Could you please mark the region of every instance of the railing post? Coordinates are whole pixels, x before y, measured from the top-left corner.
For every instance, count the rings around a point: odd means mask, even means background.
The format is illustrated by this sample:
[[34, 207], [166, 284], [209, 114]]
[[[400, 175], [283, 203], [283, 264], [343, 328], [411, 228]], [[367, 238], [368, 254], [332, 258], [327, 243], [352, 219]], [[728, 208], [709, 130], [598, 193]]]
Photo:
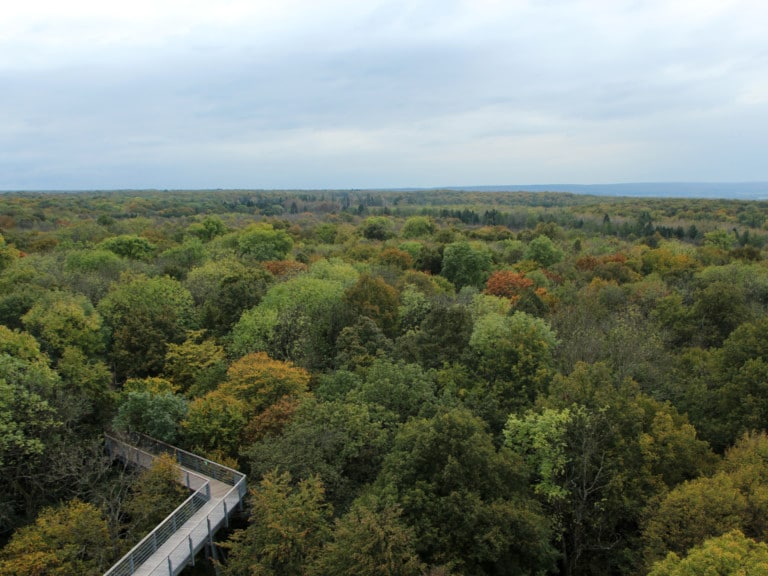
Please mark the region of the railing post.
[[186, 486], [189, 491], [191, 489], [190, 484], [190, 478], [188, 470], [186, 473]]
[[157, 551], [157, 533], [153, 531], [153, 553]]

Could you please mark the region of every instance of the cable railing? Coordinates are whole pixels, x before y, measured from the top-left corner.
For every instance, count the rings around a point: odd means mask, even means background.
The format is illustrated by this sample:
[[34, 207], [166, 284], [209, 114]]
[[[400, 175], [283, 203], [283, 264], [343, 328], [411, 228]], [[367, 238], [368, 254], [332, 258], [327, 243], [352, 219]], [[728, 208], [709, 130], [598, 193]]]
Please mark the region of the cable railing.
[[126, 435], [126, 442], [133, 446], [144, 449], [154, 454], [165, 453], [171, 454], [181, 466], [209, 477], [234, 486], [240, 478], [244, 479], [245, 475], [233, 469], [177, 447], [137, 432], [133, 432]]
[[[194, 565], [196, 555], [206, 544], [213, 545], [213, 536], [223, 525], [228, 526], [229, 514], [241, 505], [247, 490], [245, 475], [227, 467], [142, 434], [132, 434], [123, 439], [105, 433], [106, 448], [113, 457], [145, 467], [150, 465], [156, 454], [163, 453], [172, 454], [183, 469], [179, 481], [194, 490], [193, 494], [106, 572], [104, 576], [130, 576], [138, 573], [156, 576], [166, 575], [175, 576], [188, 564]], [[212, 500], [210, 478], [232, 487], [224, 495]], [[174, 536], [179, 541], [167, 550], [162, 549]], [[209, 507], [204, 516], [198, 513], [203, 507]], [[154, 561], [148, 562], [154, 555], [159, 555]], [[182, 533], [185, 537], [179, 538]]]

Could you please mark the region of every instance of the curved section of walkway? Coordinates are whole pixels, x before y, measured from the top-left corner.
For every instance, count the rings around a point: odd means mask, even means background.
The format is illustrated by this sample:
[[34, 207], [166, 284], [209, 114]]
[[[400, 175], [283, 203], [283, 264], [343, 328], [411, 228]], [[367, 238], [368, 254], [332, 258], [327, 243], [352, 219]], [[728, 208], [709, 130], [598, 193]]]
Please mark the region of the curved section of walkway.
[[194, 565], [195, 555], [208, 543], [212, 544], [214, 535], [219, 528], [228, 524], [229, 515], [241, 505], [247, 491], [245, 475], [227, 467], [141, 434], [120, 437], [110, 434], [105, 434], [106, 449], [113, 458], [142, 467], [148, 468], [159, 454], [168, 453], [174, 456], [180, 467], [179, 482], [193, 491], [190, 497], [183, 503], [119, 561], [106, 572], [104, 576], [175, 576], [188, 564]]

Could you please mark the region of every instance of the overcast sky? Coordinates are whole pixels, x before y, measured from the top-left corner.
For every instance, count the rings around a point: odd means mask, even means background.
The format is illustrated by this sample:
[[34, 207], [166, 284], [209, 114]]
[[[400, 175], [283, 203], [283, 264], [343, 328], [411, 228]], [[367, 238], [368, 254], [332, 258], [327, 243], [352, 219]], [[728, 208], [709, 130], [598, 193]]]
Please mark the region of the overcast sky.
[[767, 181], [768, 169], [768, 2], [762, 0], [203, 0], [5, 0], [0, 15], [0, 190], [37, 189], [192, 188], [355, 188], [458, 185], [680, 181]]

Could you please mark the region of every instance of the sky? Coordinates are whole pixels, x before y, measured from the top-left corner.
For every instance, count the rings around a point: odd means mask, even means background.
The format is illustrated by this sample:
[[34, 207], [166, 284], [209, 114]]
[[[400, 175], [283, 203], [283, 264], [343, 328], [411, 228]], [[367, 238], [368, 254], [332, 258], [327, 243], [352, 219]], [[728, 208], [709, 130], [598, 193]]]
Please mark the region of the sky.
[[155, 189], [247, 188], [256, 189], [299, 189], [466, 186], [511, 184], [653, 182], [727, 182], [768, 181], [768, 3], [763, 0], [304, 0], [23, 0], [4, 0], [0, 21], [0, 190]]

